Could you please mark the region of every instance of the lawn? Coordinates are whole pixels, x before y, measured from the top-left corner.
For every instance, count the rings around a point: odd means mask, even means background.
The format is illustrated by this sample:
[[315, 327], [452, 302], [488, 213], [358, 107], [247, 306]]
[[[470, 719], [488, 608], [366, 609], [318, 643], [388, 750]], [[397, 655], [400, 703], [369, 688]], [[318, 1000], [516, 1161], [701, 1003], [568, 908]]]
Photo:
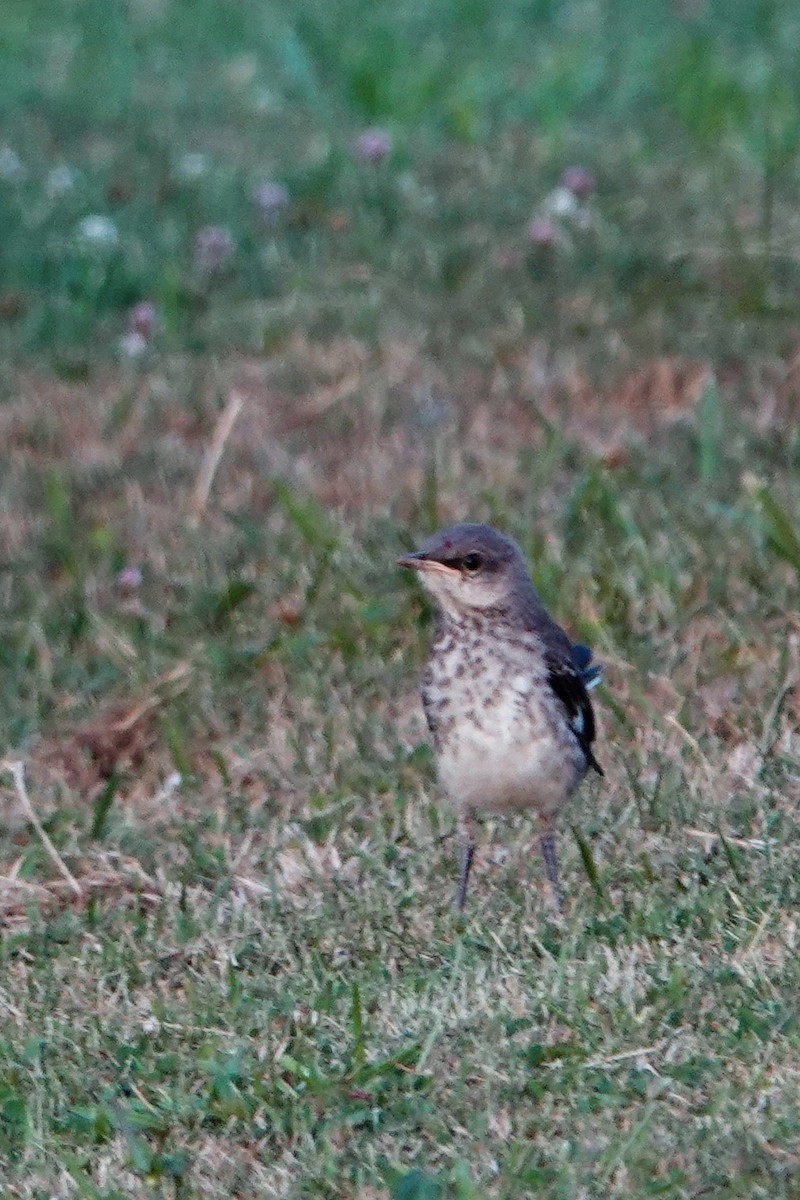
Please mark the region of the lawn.
[[[787, 1199], [800, 1195], [800, 836], [800, 470], [800, 92], [795, 65], [800, 16], [790, 1], [655, 4], [445, 0], [440, 5], [179, 0], [6, 0], [0, 24], [0, 523], [2, 776], [0, 780], [0, 1180], [14, 1200], [313, 1197], [389, 1200]], [[464, 921], [452, 912], [457, 854], [416, 692], [433, 614], [394, 560], [439, 524], [466, 518], [491, 521], [520, 541], [545, 604], [606, 666], [596, 700], [603, 779], [588, 781], [559, 827], [567, 913], [553, 919], [531, 822], [485, 822]]]

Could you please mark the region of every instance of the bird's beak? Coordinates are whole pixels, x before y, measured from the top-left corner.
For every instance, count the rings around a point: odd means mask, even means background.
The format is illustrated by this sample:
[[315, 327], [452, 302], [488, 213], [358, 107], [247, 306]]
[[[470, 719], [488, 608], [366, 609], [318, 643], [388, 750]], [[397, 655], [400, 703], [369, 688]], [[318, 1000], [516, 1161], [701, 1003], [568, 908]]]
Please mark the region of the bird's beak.
[[460, 576], [460, 572], [454, 568], [432, 559], [427, 558], [421, 551], [400, 557], [397, 561], [397, 565], [413, 570], [425, 572], [436, 572], [454, 576]]

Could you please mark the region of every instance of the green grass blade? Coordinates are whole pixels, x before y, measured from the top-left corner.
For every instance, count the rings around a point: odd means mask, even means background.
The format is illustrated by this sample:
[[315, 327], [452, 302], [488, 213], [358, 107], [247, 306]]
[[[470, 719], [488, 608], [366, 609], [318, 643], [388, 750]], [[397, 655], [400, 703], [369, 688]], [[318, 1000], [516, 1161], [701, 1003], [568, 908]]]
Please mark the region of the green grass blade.
[[598, 898], [605, 903], [609, 900], [601, 882], [591, 847], [577, 826], [571, 825], [572, 831], [578, 846], [583, 865], [590, 883]]
[[360, 992], [358, 984], [354, 982], [351, 991], [351, 1022], [353, 1037], [353, 1060], [357, 1066], [363, 1065], [365, 1058], [365, 1037], [362, 1014]]
[[788, 563], [800, 574], [800, 535], [796, 524], [767, 488], [763, 486], [756, 494], [764, 531], [770, 548], [781, 558]]
[[90, 830], [90, 839], [97, 840], [102, 838], [105, 832], [107, 820], [120, 784], [120, 780], [118, 776], [112, 774], [107, 781], [95, 802], [92, 823]]

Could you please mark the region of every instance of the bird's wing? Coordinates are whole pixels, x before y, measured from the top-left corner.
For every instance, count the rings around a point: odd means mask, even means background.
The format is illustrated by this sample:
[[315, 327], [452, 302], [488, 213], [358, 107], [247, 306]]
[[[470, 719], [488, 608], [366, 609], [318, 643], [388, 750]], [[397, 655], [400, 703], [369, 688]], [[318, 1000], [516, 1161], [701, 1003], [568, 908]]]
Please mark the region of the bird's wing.
[[537, 594], [532, 590], [523, 612], [523, 618], [527, 627], [539, 640], [547, 672], [547, 681], [554, 695], [561, 704], [570, 727], [584, 754], [587, 764], [600, 774], [604, 774], [591, 749], [596, 734], [596, 725], [588, 689], [598, 682], [601, 668], [591, 665], [592, 654], [590, 649], [580, 644], [573, 644], [563, 629], [550, 616], [544, 608]]
[[572, 660], [580, 672], [584, 685], [588, 691], [595, 687], [600, 681], [602, 674], [602, 665], [592, 663], [593, 654], [590, 648], [578, 643], [572, 645]]
[[596, 727], [593, 709], [588, 690], [599, 678], [599, 667], [589, 667], [591, 652], [585, 647], [572, 645], [561, 629], [554, 625], [543, 638], [549, 686], [565, 709], [569, 724], [586, 758], [587, 764], [600, 774], [604, 773], [596, 759], [591, 747], [596, 735]]

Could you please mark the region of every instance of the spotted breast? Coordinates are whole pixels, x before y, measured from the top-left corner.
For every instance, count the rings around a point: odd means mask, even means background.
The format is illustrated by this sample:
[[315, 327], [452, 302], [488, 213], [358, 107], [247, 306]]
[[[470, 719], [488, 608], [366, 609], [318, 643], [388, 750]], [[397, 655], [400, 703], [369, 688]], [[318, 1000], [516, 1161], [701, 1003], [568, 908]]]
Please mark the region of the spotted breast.
[[440, 781], [448, 793], [466, 810], [507, 812], [533, 807], [543, 816], [552, 817], [586, 772], [586, 760], [565, 713], [553, 706], [548, 684], [548, 672], [541, 642], [535, 633], [494, 623], [487, 643], [485, 622], [467, 619], [442, 621], [431, 650], [422, 690], [425, 712], [437, 746]]

